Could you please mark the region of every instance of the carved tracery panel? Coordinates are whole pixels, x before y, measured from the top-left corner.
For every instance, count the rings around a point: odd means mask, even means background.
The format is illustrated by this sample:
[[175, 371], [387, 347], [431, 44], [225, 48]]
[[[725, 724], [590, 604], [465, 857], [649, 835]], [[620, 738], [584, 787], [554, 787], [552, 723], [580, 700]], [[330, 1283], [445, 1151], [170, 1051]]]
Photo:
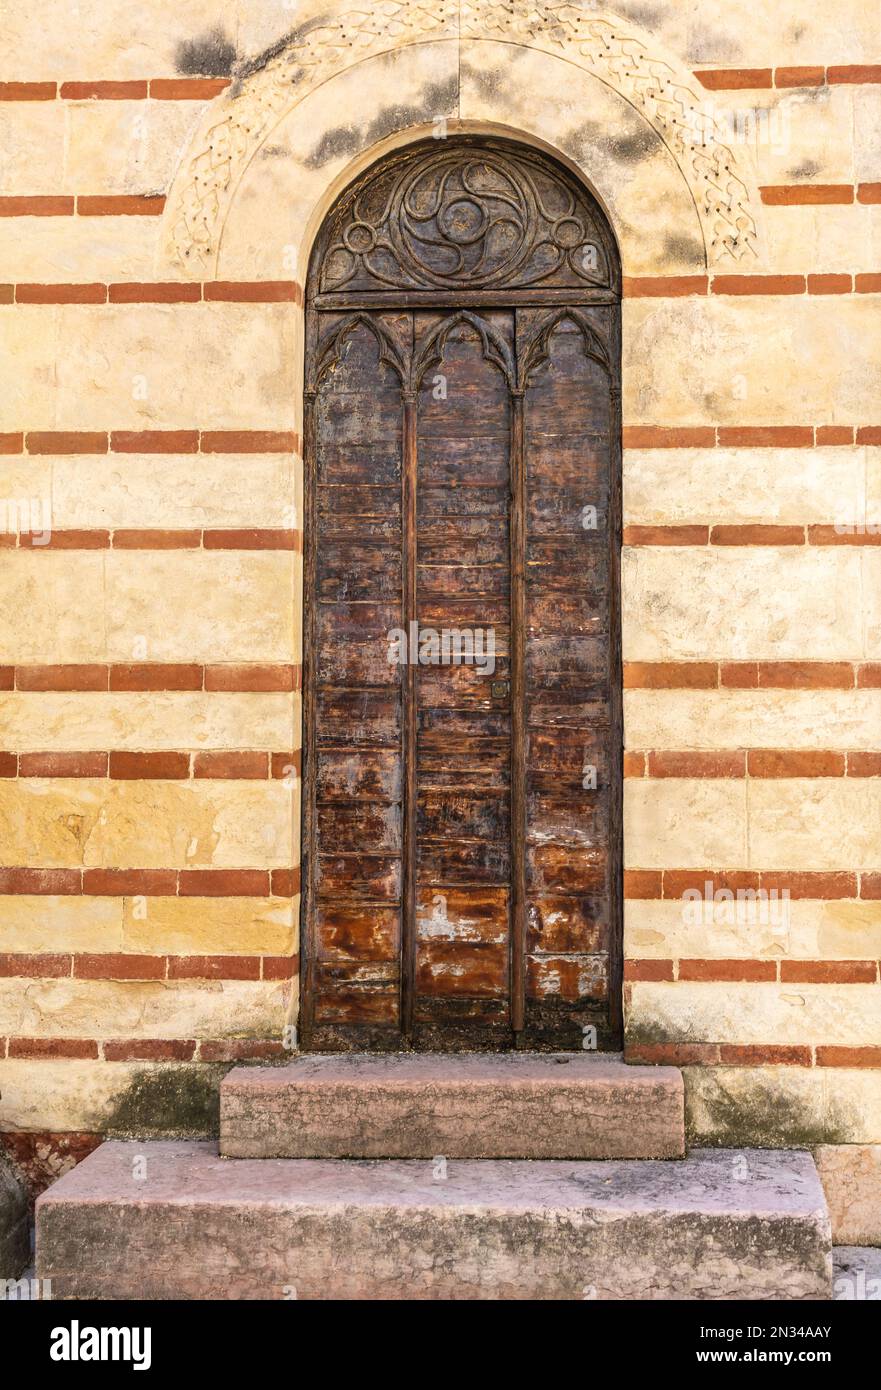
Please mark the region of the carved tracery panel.
[[366, 294], [392, 290], [406, 291], [551, 288], [581, 291], [594, 287], [616, 288], [615, 263], [606, 228], [591, 197], [544, 158], [525, 149], [513, 153], [504, 143], [452, 140], [420, 146], [386, 162], [357, 181], [335, 211], [325, 232], [318, 293]]

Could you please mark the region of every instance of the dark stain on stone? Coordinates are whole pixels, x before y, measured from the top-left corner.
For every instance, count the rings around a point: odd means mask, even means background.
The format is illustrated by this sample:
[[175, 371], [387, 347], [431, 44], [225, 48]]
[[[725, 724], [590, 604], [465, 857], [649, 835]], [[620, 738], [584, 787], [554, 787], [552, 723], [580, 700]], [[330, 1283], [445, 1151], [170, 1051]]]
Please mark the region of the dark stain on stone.
[[616, 8], [624, 19], [631, 23], [652, 31], [660, 27], [661, 15], [657, 6], [649, 4], [637, 3], [619, 3]]
[[699, 263], [702, 267], [704, 260], [704, 245], [699, 239], [667, 232], [664, 239], [664, 259], [689, 264]]
[[235, 46], [220, 26], [216, 26], [199, 37], [178, 43], [175, 55], [175, 65], [178, 73], [188, 76], [226, 77], [232, 73], [237, 54]]
[[676, 1043], [682, 1040], [670, 1034], [669, 1030], [659, 1023], [649, 1019], [631, 1017], [626, 1024], [625, 1033], [625, 1046], [630, 1047], [636, 1045], [640, 1046]]
[[608, 141], [608, 147], [616, 157], [626, 162], [637, 163], [652, 155], [658, 143], [658, 138], [654, 130], [646, 126], [639, 126], [629, 133], [612, 135]]
[[[729, 1092], [721, 1080], [713, 1079], [714, 1090], [709, 1094], [705, 1078], [696, 1097], [692, 1095], [693, 1085], [691, 1073], [699, 1073], [705, 1069], [685, 1067], [683, 1072], [686, 1088], [686, 1142], [711, 1147], [812, 1148], [820, 1144], [848, 1143], [852, 1135], [852, 1127], [842, 1105], [833, 1096], [823, 1117], [808, 1109], [800, 1099], [785, 1091], [772, 1072], [753, 1074], [748, 1091]], [[709, 1120], [709, 1133], [704, 1119], [698, 1135], [693, 1108], [703, 1110]]]
[[638, 163], [653, 156], [660, 146], [660, 141], [655, 131], [643, 122], [634, 120], [629, 129], [613, 132], [602, 122], [587, 120], [567, 131], [561, 141], [561, 146], [568, 151], [584, 151], [592, 146], [626, 163]]
[[[280, 56], [290, 47], [294, 46], [311, 32], [326, 25], [328, 21], [327, 16], [320, 15], [305, 23], [290, 30], [260, 53], [242, 62], [236, 67], [235, 82], [232, 94], [236, 95], [239, 86], [243, 80], [263, 69], [276, 58]], [[291, 73], [292, 86], [299, 80], [302, 69]]]
[[505, 70], [500, 72], [497, 68], [476, 66], [466, 60], [462, 60], [461, 69], [463, 86], [469, 82], [485, 99], [489, 99], [511, 86], [511, 70], [528, 55], [529, 50], [515, 46], [509, 46], [509, 52], [506, 56]]
[[149, 1069], [136, 1072], [127, 1088], [117, 1099], [106, 1126], [107, 1137], [216, 1137], [219, 1131], [219, 1084], [229, 1065], [199, 1065]]
[[325, 133], [305, 160], [306, 166], [312, 169], [320, 168], [332, 159], [350, 157], [394, 132], [416, 124], [422, 124], [436, 116], [448, 116], [450, 109], [455, 106], [458, 90], [458, 80], [454, 77], [447, 82], [431, 85], [425, 89], [423, 101], [418, 105], [391, 105], [383, 108], [365, 129], [356, 125], [339, 126]]
[[729, 35], [724, 35], [697, 22], [689, 31], [688, 38], [686, 61], [700, 63], [713, 63], [719, 65], [734, 63], [742, 58], [743, 47]]
[[600, 147], [607, 136], [606, 128], [599, 122], [591, 121], [585, 121], [562, 134], [560, 142], [561, 148], [565, 151], [571, 153], [582, 153], [586, 147], [593, 145]]
[[476, 68], [469, 64], [462, 64], [462, 76], [464, 80], [471, 84], [484, 99], [495, 97], [503, 83], [498, 72], [491, 68]]
[[820, 172], [820, 165], [815, 161], [808, 159], [787, 171], [788, 176], [795, 179], [800, 178], [811, 178]]

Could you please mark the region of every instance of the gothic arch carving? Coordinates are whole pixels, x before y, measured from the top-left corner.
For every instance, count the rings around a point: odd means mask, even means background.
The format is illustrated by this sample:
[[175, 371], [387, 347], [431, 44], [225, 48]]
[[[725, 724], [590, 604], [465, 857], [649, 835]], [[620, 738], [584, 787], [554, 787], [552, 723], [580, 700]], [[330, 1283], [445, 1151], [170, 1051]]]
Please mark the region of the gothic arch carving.
[[528, 386], [531, 374], [549, 360], [551, 339], [564, 322], [572, 323], [581, 333], [585, 354], [599, 364], [607, 374], [611, 376], [611, 366], [607, 347], [584, 313], [573, 307], [564, 307], [542, 321], [535, 334], [522, 351], [519, 386], [522, 390]]
[[411, 384], [414, 389], [418, 389], [425, 373], [432, 365], [442, 361], [445, 346], [451, 333], [463, 326], [472, 329], [480, 341], [483, 357], [501, 371], [509, 387], [514, 387], [515, 375], [513, 360], [509, 347], [486, 319], [469, 311], [459, 311], [439, 323], [427, 337], [413, 363]]
[[347, 339], [360, 327], [366, 329], [377, 342], [379, 362], [393, 369], [402, 384], [406, 382], [407, 373], [397, 345], [374, 316], [356, 311], [336, 328], [329, 339], [322, 344], [314, 365], [314, 372], [306, 384], [306, 391], [316, 391], [323, 375], [339, 361]]
[[714, 120], [697, 95], [692, 75], [675, 59], [660, 51], [651, 35], [618, 17], [581, 10], [576, 4], [544, 0], [508, 0], [384, 0], [380, 4], [314, 21], [292, 34], [286, 44], [240, 73], [230, 90], [211, 104], [177, 173], [166, 207], [163, 253], [176, 268], [201, 277], [212, 272], [227, 211], [249, 162], [284, 116], [332, 77], [371, 57], [401, 49], [444, 41], [505, 43], [550, 54], [588, 72], [631, 104], [674, 158], [693, 198], [709, 265], [736, 263], [757, 255], [756, 209], [741, 157], [725, 144]]

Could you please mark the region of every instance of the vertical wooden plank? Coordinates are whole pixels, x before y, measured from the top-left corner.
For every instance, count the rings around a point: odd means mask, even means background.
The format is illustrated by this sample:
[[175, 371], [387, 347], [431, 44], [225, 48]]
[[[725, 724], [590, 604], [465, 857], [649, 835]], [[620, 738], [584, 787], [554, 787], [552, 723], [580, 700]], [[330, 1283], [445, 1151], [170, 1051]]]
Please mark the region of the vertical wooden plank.
[[408, 637], [408, 663], [402, 675], [402, 749], [403, 769], [402, 879], [401, 933], [402, 937], [401, 986], [401, 1032], [408, 1038], [412, 1033], [415, 1000], [416, 950], [417, 791], [416, 783], [417, 717], [416, 667], [409, 651], [409, 635], [417, 616], [417, 553], [416, 549], [417, 481], [417, 418], [415, 390], [409, 389], [403, 392], [402, 502], [403, 555], [402, 560], [403, 628]]
[[511, 1022], [515, 1035], [523, 1031], [525, 1019], [526, 896], [526, 711], [525, 650], [526, 613], [525, 577], [526, 557], [526, 474], [523, 388], [512, 390], [510, 471], [511, 485], [510, 523], [511, 655], [511, 705], [512, 727], [511, 750], [511, 946], [510, 954]]

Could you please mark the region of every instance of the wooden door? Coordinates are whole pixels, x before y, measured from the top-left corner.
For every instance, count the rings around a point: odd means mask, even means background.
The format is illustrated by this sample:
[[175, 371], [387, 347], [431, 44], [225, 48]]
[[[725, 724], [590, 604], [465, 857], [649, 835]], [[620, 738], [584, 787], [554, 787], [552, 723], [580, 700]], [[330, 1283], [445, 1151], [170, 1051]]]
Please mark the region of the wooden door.
[[620, 1045], [620, 665], [618, 631], [619, 503], [619, 272], [612, 238], [596, 203], [555, 162], [509, 143], [459, 138], [425, 142], [376, 165], [346, 192], [325, 222], [312, 256], [307, 301], [303, 891], [301, 1036], [306, 1048], [608, 1048]]

